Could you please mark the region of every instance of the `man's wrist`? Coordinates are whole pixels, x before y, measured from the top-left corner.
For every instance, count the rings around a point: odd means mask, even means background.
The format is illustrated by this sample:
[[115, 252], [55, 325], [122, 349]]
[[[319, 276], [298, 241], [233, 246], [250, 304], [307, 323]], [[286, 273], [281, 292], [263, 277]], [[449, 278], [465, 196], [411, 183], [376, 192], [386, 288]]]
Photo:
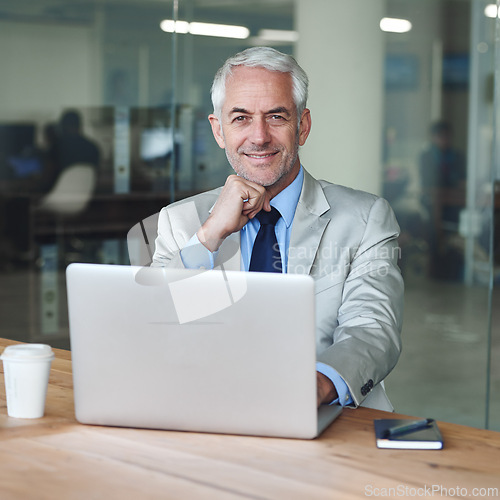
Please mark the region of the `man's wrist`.
[[320, 362], [316, 362], [316, 370], [328, 378], [332, 382], [335, 387], [336, 391], [338, 395], [338, 400], [333, 400], [334, 404], [337, 402], [343, 406], [353, 403], [353, 400], [347, 385], [343, 378], [339, 375], [337, 371], [330, 366], [324, 363]]
[[338, 395], [335, 387], [332, 381], [328, 377], [321, 373], [317, 371], [317, 382], [318, 400], [319, 404], [329, 404], [334, 400], [338, 399]]
[[211, 232], [208, 221], [202, 226], [201, 226], [197, 233], [198, 240], [212, 253], [217, 252], [224, 239], [224, 237], [216, 235]]
[[217, 255], [217, 252], [210, 252], [199, 240], [197, 234], [195, 234], [180, 252], [181, 259], [184, 266], [189, 269], [213, 269], [215, 265], [215, 259]]

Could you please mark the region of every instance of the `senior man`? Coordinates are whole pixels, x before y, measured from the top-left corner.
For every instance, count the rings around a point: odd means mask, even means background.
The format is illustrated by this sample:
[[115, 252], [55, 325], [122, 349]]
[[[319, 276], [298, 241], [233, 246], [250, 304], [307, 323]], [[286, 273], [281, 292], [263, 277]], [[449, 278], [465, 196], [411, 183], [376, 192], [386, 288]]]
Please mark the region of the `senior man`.
[[[396, 364], [400, 354], [403, 294], [403, 281], [397, 265], [399, 227], [387, 202], [377, 196], [315, 179], [302, 166], [298, 155], [299, 147], [305, 144], [311, 129], [311, 112], [307, 109], [308, 77], [294, 58], [268, 47], [249, 48], [228, 59], [217, 73], [212, 86], [213, 113], [209, 118], [215, 140], [224, 149], [235, 174], [228, 177], [223, 187], [183, 200], [166, 207], [160, 212], [153, 265], [195, 268], [214, 268], [223, 264], [226, 269], [310, 274], [315, 280], [316, 296], [317, 404], [362, 405], [384, 410], [393, 410], [383, 387], [383, 381]], [[261, 246], [273, 247], [263, 260]]]

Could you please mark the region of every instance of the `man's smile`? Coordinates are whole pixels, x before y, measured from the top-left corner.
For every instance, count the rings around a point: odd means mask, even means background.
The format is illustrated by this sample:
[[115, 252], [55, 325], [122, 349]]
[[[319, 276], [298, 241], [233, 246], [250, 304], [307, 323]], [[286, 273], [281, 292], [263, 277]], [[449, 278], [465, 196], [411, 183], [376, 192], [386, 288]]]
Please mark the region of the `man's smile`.
[[242, 153], [246, 156], [250, 158], [261, 159], [269, 158], [277, 154], [277, 152], [272, 152], [274, 153], [262, 154], [258, 154]]

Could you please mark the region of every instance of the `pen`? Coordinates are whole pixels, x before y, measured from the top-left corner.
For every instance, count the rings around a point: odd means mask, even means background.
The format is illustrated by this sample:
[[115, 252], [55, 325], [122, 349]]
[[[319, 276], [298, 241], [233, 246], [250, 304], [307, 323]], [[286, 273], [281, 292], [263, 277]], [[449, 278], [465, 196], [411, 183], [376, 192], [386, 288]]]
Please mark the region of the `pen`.
[[407, 424], [399, 425], [395, 427], [390, 428], [385, 431], [385, 437], [389, 438], [401, 435], [426, 428], [433, 423], [433, 419], [429, 418], [417, 421], [413, 421]]

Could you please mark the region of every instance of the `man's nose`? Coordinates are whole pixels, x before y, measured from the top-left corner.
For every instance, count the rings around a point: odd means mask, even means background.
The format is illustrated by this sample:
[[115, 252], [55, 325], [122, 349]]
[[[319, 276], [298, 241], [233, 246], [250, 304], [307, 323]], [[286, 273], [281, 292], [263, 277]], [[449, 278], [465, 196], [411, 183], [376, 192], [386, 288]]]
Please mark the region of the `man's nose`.
[[269, 126], [265, 118], [253, 119], [250, 132], [250, 139], [252, 143], [261, 145], [270, 142], [271, 138]]

